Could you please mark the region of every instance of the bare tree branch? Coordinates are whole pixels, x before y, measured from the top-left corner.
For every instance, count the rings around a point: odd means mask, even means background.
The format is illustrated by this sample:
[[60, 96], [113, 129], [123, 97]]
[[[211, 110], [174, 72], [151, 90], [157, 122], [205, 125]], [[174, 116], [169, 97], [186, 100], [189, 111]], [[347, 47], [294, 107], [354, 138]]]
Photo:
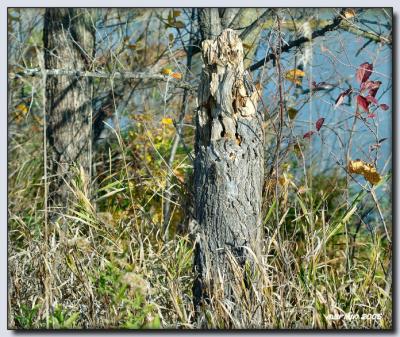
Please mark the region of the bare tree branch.
[[[333, 22], [327, 25], [320, 29], [313, 32], [312, 35], [312, 39], [322, 36], [326, 33], [330, 31], [334, 30], [338, 28], [344, 17], [340, 14], [334, 18]], [[284, 46], [279, 53], [287, 52], [293, 48], [301, 45], [305, 43], [310, 41], [310, 39], [304, 36], [297, 39]], [[276, 53], [270, 53], [266, 56], [261, 60], [260, 60], [249, 67], [249, 71], [253, 71], [261, 67], [270, 61], [276, 59]]]
[[114, 73], [98, 72], [84, 71], [64, 69], [49, 69], [43, 70], [39, 68], [28, 68], [22, 70], [18, 72], [9, 72], [10, 79], [26, 76], [33, 76], [42, 75], [44, 72], [46, 75], [59, 76], [65, 76], [88, 77], [98, 78], [115, 79], [127, 79], [150, 80], [158, 80], [167, 82], [168, 81], [172, 83], [177, 87], [193, 91], [194, 87], [187, 82], [175, 79], [169, 76], [161, 74], [155, 74], [144, 72], [112, 72]]
[[268, 9], [252, 23], [247, 27], [246, 27], [240, 35], [240, 38], [243, 40], [255, 29], [260, 25], [262, 25], [268, 18], [272, 10], [273, 9]]

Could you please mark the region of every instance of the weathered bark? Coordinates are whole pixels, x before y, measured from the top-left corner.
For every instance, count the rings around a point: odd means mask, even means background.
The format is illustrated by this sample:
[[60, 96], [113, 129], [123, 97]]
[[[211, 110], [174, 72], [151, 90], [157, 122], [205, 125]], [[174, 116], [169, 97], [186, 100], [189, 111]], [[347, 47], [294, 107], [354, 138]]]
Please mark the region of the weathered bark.
[[234, 283], [242, 280], [234, 280], [234, 271], [228, 255], [234, 256], [239, 267], [243, 268], [245, 264], [254, 265], [247, 248], [256, 254], [260, 254], [261, 236], [261, 212], [263, 173], [263, 141], [262, 116], [257, 110], [258, 91], [243, 68], [243, 49], [241, 40], [233, 30], [226, 29], [215, 40], [206, 40], [202, 43], [204, 64], [198, 98], [198, 110], [196, 118], [196, 136], [194, 172], [195, 180], [195, 214], [198, 227], [194, 264], [196, 277], [193, 289], [196, 311], [206, 301], [211, 298], [216, 290], [223, 286], [224, 299], [233, 304], [232, 315], [240, 320], [240, 308], [235, 308], [233, 290]]
[[198, 10], [198, 14], [199, 18], [198, 19], [200, 32], [203, 40], [210, 39], [214, 39], [220, 34], [222, 30], [221, 21], [219, 16], [219, 12], [217, 8], [212, 8], [208, 9], [204, 8]]
[[[54, 75], [47, 74], [45, 91], [46, 101], [48, 167], [49, 183], [49, 207], [56, 213], [62, 212], [68, 205], [68, 201], [71, 197], [70, 189], [66, 183], [70, 183], [74, 166], [81, 166], [86, 175], [89, 176], [91, 163], [90, 153], [92, 104], [91, 99], [91, 78], [87, 77]], [[78, 71], [86, 71], [90, 69], [90, 64], [94, 54], [94, 34], [87, 16], [83, 10], [70, 8], [51, 8], [46, 10], [44, 20], [44, 42], [45, 52], [44, 57], [46, 70], [62, 69]]]

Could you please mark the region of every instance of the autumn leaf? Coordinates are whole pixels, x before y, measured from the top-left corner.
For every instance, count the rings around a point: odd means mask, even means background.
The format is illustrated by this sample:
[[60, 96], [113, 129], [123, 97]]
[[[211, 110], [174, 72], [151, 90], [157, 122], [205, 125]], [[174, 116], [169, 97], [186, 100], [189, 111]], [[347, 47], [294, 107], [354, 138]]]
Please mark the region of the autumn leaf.
[[292, 119], [294, 119], [296, 116], [298, 112], [298, 110], [292, 107], [289, 107], [287, 110], [289, 118]]
[[360, 95], [358, 95], [357, 98], [357, 105], [361, 107], [365, 112], [369, 112], [369, 103], [366, 98]]
[[356, 14], [355, 10], [350, 8], [348, 9], [346, 9], [343, 14], [346, 19], [348, 19], [353, 18]]
[[171, 74], [171, 78], [172, 77], [176, 79], [180, 79], [178, 80], [182, 79], [182, 74], [178, 72], [175, 72]]
[[181, 15], [181, 11], [179, 10], [173, 10], [173, 17], [177, 17]]
[[303, 135], [303, 139], [310, 138], [311, 138], [311, 136], [316, 132], [312, 131], [310, 131], [308, 132]]
[[166, 67], [162, 69], [161, 72], [163, 74], [168, 76], [172, 74], [173, 72], [173, 70], [171, 68], [167, 67]]
[[370, 95], [366, 96], [365, 99], [370, 103], [374, 103], [372, 104], [378, 105], [378, 102], [376, 98]]
[[367, 62], [361, 64], [357, 70], [356, 73], [356, 80], [361, 83], [362, 83], [366, 82], [372, 73], [373, 67], [373, 65]]
[[369, 164], [361, 160], [357, 159], [358, 160], [350, 160], [348, 164], [348, 167], [349, 173], [353, 173], [363, 175], [365, 179], [373, 185], [374, 185], [380, 182], [381, 178], [375, 167], [371, 164]]
[[316, 122], [316, 130], [319, 131], [323, 125], [324, 123], [325, 118], [319, 118]]
[[335, 102], [335, 107], [334, 107], [335, 109], [343, 103], [345, 97], [349, 95], [352, 91], [352, 88], [350, 88], [345, 91], [339, 94], [339, 95]]
[[370, 118], [375, 118], [376, 116], [376, 114], [372, 113], [370, 114], [368, 114], [367, 117]]
[[181, 29], [185, 27], [185, 24], [181, 21], [177, 21], [171, 25], [176, 28]]
[[297, 85], [301, 85], [302, 79], [305, 75], [304, 71], [303, 71], [299, 69], [294, 69], [287, 71], [285, 74], [285, 79], [296, 84]]
[[22, 114], [26, 114], [28, 112], [28, 108], [25, 103], [21, 103], [16, 106], [16, 110], [19, 110], [17, 111], [24, 113]]
[[372, 81], [368, 80], [368, 81], [362, 83], [360, 87], [360, 91], [362, 92], [366, 90], [369, 90], [368, 95], [375, 97], [377, 92], [379, 88], [382, 83], [381, 81]]
[[172, 125], [173, 123], [173, 122], [172, 118], [167, 117], [163, 117], [165, 118], [162, 118], [161, 123], [165, 125]]
[[389, 106], [386, 104], [380, 104], [379, 107], [383, 110], [385, 111], [389, 109]]
[[383, 83], [380, 81], [370, 81], [371, 83], [368, 88], [369, 90], [368, 95], [375, 97], [377, 93], [378, 89], [379, 91], [380, 85]]

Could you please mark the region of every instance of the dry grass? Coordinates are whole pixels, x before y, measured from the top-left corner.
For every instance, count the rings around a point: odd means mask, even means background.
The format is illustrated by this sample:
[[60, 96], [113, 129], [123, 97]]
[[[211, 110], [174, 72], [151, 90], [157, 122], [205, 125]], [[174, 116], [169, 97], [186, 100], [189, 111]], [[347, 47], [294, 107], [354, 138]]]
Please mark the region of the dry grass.
[[[392, 325], [392, 308], [391, 291], [385, 273], [388, 269], [390, 247], [377, 217], [368, 218], [368, 226], [363, 222], [354, 240], [358, 216], [366, 206], [361, 205], [365, 195], [353, 193], [353, 202], [347, 207], [339, 178], [330, 185], [323, 184], [324, 178], [317, 184], [318, 189], [296, 190], [284, 185], [279, 188], [278, 194], [266, 196], [264, 222], [265, 234], [262, 256], [255, 257], [256, 269], [253, 276], [258, 282], [251, 291], [243, 284], [243, 271], [231, 260], [236, 276], [233, 303], [222, 299], [224, 280], [211, 296], [210, 303], [202, 309], [202, 314], [195, 324], [192, 300], [192, 255], [194, 243], [190, 234], [175, 235], [173, 239], [165, 242], [161, 230], [162, 195], [158, 192], [159, 185], [167, 175], [161, 168], [164, 162], [155, 160], [161, 154], [154, 152], [147, 164], [140, 164], [148, 153], [125, 147], [120, 140], [109, 156], [123, 152], [122, 159], [106, 163], [95, 185], [89, 186], [88, 179], [78, 168], [70, 187], [76, 201], [66, 214], [62, 214], [57, 222], [49, 224], [49, 241], [45, 241], [42, 166], [40, 159], [40, 139], [20, 137], [14, 137], [10, 144], [9, 183], [9, 328], [163, 328], [192, 329], [200, 326], [210, 328], [264, 328], [268, 329], [331, 328], [362, 328], [389, 329]], [[171, 233], [180, 226], [179, 221], [183, 221], [182, 211], [175, 211]], [[337, 320], [327, 319], [329, 314], [348, 314], [359, 315], [359, 319], [347, 317]], [[236, 310], [242, 311], [241, 319], [234, 319], [231, 313]], [[96, 190], [93, 200], [88, 197], [89, 187]], [[382, 314], [381, 318], [372, 319], [370, 315]]]

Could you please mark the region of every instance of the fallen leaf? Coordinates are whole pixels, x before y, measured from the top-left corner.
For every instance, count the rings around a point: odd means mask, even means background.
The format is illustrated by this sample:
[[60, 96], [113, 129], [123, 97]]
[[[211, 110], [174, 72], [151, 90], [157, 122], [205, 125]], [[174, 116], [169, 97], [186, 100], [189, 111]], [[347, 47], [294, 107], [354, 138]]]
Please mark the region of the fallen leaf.
[[353, 173], [363, 175], [365, 179], [373, 185], [374, 185], [380, 182], [381, 178], [375, 167], [371, 164], [369, 164], [361, 160], [357, 159], [358, 160], [350, 160], [348, 164], [348, 167], [349, 173]]
[[360, 83], [366, 82], [372, 73], [373, 67], [373, 65], [367, 62], [365, 62], [360, 65], [356, 72], [356, 80]]
[[316, 130], [319, 131], [323, 125], [324, 123], [325, 118], [319, 118], [316, 122]]

